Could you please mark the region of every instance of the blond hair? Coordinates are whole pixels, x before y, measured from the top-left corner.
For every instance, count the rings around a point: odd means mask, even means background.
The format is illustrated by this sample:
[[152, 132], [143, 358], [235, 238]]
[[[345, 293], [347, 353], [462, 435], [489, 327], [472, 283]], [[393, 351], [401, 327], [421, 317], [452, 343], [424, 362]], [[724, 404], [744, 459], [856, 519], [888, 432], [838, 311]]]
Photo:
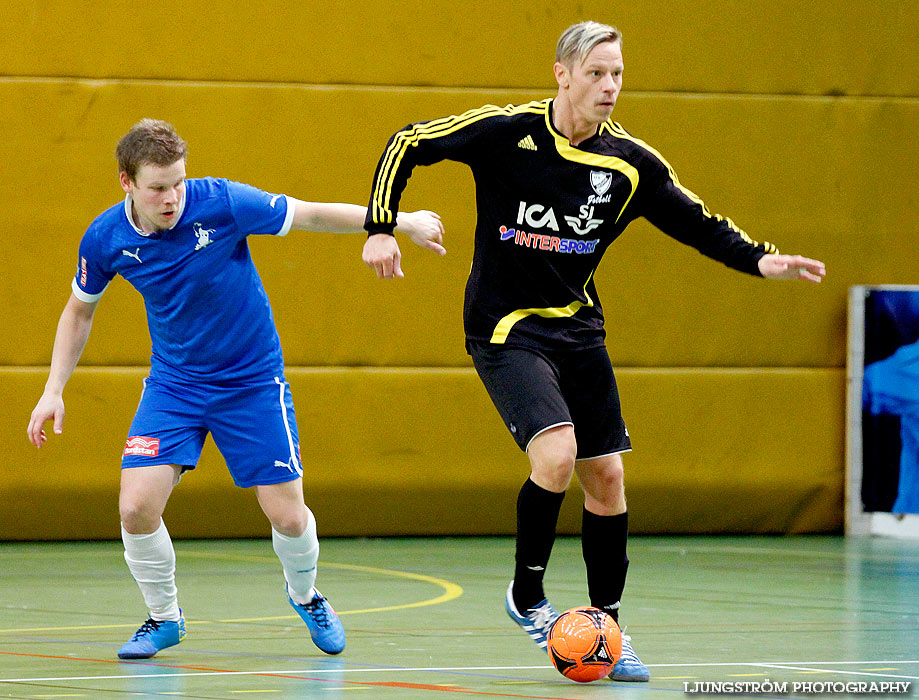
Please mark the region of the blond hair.
[[593, 49], [600, 44], [608, 42], [618, 42], [622, 47], [622, 34], [617, 28], [593, 21], [585, 21], [570, 26], [563, 32], [558, 41], [556, 53], [556, 61], [570, 66], [575, 62], [582, 63]]

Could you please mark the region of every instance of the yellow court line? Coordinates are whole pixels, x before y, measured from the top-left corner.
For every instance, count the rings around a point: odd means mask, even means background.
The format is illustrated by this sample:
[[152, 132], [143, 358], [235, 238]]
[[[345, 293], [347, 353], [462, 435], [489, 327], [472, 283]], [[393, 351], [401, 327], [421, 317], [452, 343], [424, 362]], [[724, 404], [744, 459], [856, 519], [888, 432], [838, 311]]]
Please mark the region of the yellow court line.
[[[339, 616], [383, 612], [422, 607], [444, 603], [457, 598], [463, 594], [463, 588], [457, 584], [427, 575], [359, 565], [323, 562], [321, 567], [376, 574], [424, 582], [443, 588], [444, 592], [435, 598], [410, 603], [354, 610], [336, 611]], [[110, 624], [108, 625], [88, 625], [7, 629], [0, 629], [0, 634], [61, 631], [91, 630], [133, 628], [135, 624]], [[214, 553], [179, 551], [180, 556], [235, 561], [244, 561], [276, 564], [275, 558], [249, 555], [226, 555]], [[188, 621], [186, 625], [196, 625], [222, 623], [260, 622], [293, 619], [299, 619], [296, 615], [192, 621]]]
[[442, 587], [444, 591], [440, 596], [427, 600], [404, 604], [339, 612], [338, 615], [359, 614], [398, 610], [422, 607], [444, 603], [457, 598], [463, 595], [463, 588], [457, 584], [441, 579], [421, 574], [384, 569], [359, 565], [327, 563], [322, 566], [354, 571], [359, 571], [420, 581]]

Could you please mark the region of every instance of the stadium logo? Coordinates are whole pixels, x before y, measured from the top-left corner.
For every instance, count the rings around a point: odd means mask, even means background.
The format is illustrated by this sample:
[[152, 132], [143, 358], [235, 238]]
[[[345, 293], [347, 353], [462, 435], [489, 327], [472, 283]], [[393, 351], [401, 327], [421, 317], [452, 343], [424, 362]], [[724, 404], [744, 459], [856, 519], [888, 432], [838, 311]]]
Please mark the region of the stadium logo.
[[131, 455], [152, 457], [158, 455], [160, 440], [156, 438], [152, 438], [139, 436], [132, 436], [127, 439], [123, 455], [127, 456]]
[[215, 233], [215, 229], [207, 229], [203, 228], [202, 224], [198, 222], [193, 223], [194, 228], [194, 232], [198, 240], [194, 250], [197, 251], [207, 246], [212, 242], [211, 235]]

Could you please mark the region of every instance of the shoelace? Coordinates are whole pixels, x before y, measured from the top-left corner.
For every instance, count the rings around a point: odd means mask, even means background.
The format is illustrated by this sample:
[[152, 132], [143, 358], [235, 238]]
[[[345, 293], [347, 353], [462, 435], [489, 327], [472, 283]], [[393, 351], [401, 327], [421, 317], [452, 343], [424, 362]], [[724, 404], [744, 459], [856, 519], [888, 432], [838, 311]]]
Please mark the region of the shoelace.
[[325, 628], [330, 627], [330, 618], [325, 605], [323, 605], [326, 599], [321, 596], [316, 596], [311, 602], [303, 606], [308, 610], [310, 615], [319, 626]]
[[132, 641], [135, 641], [147, 635], [148, 633], [158, 631], [161, 624], [162, 623], [151, 618], [148, 618], [132, 637]]
[[633, 661], [639, 664], [640, 662], [630, 644], [631, 638], [630, 636], [623, 633], [622, 636], [622, 649], [620, 659], [627, 661]]
[[547, 602], [535, 608], [530, 608], [527, 612], [527, 619], [539, 630], [544, 631], [554, 621], [555, 617], [554, 612], [549, 603]]

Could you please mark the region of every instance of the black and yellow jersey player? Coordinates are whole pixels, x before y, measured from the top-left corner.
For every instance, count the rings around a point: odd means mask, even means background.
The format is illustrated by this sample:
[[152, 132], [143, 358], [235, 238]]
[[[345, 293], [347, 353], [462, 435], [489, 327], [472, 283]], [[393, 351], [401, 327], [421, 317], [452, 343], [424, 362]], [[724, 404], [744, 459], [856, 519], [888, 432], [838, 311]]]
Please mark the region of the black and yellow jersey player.
[[574, 146], [556, 125], [557, 100], [548, 99], [515, 106], [485, 106], [459, 115], [411, 125], [397, 132], [390, 140], [375, 174], [366, 227], [370, 233], [390, 233], [401, 194], [414, 167], [448, 159], [469, 165], [476, 183], [477, 217], [474, 260], [466, 291], [465, 328], [468, 340], [534, 346], [603, 345], [603, 319], [592, 276], [607, 248], [632, 221], [642, 216], [669, 235], [738, 270], [758, 276], [757, 262], [764, 254], [778, 252], [772, 244], [755, 242], [728, 219], [712, 214], [697, 196], [682, 186], [673, 170], [660, 154], [611, 120], [602, 121], [594, 133]]
[[[486, 106], [462, 114], [407, 126], [391, 137], [376, 169], [365, 225], [368, 235], [362, 258], [382, 279], [401, 276], [399, 247], [391, 234], [400, 198], [414, 167], [449, 159], [469, 165], [476, 184], [477, 218], [473, 264], [466, 288], [464, 315], [466, 345], [477, 372], [512, 436], [527, 455], [532, 469], [517, 499], [517, 534], [514, 576], [504, 595], [508, 615], [543, 649], [557, 613], [544, 595], [543, 578], [552, 549], [561, 501], [575, 471], [584, 494], [582, 540], [590, 603], [618, 621], [627, 570], [628, 515], [623, 484], [622, 454], [632, 449], [622, 417], [614, 374], [604, 344], [603, 316], [593, 277], [604, 252], [632, 221], [642, 216], [667, 234], [738, 271], [769, 278], [820, 281], [826, 271], [822, 262], [798, 256], [780, 255], [772, 244], [755, 242], [729, 219], [711, 213], [696, 194], [683, 187], [665, 158], [610, 119], [623, 80], [622, 36], [614, 27], [585, 21], [569, 27], [560, 37], [553, 68], [559, 91], [554, 98], [508, 107]], [[629, 637], [622, 634], [622, 652], [608, 676], [617, 681], [648, 681], [649, 669], [637, 658]]]

